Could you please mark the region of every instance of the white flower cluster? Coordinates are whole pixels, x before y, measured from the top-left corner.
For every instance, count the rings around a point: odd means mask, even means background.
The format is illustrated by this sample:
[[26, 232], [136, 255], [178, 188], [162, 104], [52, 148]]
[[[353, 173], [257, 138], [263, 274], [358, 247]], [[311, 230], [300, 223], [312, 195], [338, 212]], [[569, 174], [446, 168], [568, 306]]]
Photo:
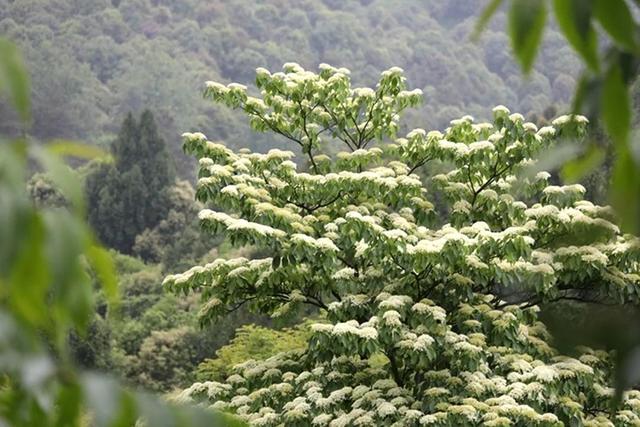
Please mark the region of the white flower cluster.
[[224, 213], [206, 209], [199, 212], [199, 219], [202, 221], [207, 221], [222, 224], [226, 226], [227, 230], [243, 230], [257, 233], [258, 235], [278, 238], [282, 238], [286, 236], [286, 232], [265, 225], [251, 222], [242, 219], [234, 218]]
[[339, 250], [332, 240], [324, 237], [316, 239], [310, 236], [301, 233], [291, 234], [290, 238], [292, 243], [304, 246], [323, 251], [334, 252], [338, 252]]
[[467, 236], [454, 230], [453, 232], [449, 232], [431, 239], [423, 239], [414, 245], [408, 246], [407, 250], [409, 254], [440, 254], [451, 241], [463, 245], [470, 245], [475, 242]]
[[312, 325], [312, 331], [320, 333], [327, 333], [336, 336], [347, 335], [351, 335], [368, 340], [376, 340], [378, 337], [378, 333], [376, 329], [366, 323], [361, 325], [357, 321], [353, 320], [348, 322], [338, 323], [334, 325], [326, 324], [316, 324]]
[[569, 123], [574, 122], [581, 124], [586, 124], [590, 121], [584, 116], [580, 115], [563, 115], [558, 117], [552, 121], [552, 125], [557, 127], [565, 125]]

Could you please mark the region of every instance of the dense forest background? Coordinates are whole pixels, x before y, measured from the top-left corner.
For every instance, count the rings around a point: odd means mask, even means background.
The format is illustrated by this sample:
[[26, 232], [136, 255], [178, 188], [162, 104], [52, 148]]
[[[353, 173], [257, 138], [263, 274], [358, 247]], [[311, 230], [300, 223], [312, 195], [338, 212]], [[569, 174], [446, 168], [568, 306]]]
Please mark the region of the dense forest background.
[[[0, 0], [0, 33], [20, 44], [32, 73], [33, 101], [33, 136], [45, 140], [56, 138], [77, 139], [105, 146], [110, 143], [128, 111], [152, 110], [172, 153], [178, 157], [178, 175], [190, 178], [193, 168], [181, 155], [179, 134], [197, 129], [236, 148], [244, 146], [253, 149], [279, 143], [254, 135], [237, 115], [198, 99], [205, 80], [230, 81], [251, 84], [256, 66], [276, 70], [286, 61], [295, 61], [310, 69], [324, 62], [353, 69], [355, 84], [371, 84], [380, 71], [396, 65], [403, 68], [412, 86], [423, 89], [426, 98], [423, 107], [406, 118], [405, 127], [442, 128], [453, 118], [467, 113], [485, 119], [492, 106], [500, 103], [524, 114], [541, 113], [551, 105], [566, 105], [572, 93], [580, 63], [552, 26], [546, 32], [544, 45], [534, 71], [524, 80], [511, 57], [503, 14], [498, 16], [476, 44], [469, 38], [484, 3], [479, 0], [378, 0], [342, 1], [334, 0], [220, 1], [172, 0], [20, 0]], [[18, 133], [17, 122], [6, 111], [0, 111], [0, 130]]]
[[[548, 28], [536, 68], [524, 79], [511, 57], [504, 16], [499, 13], [477, 43], [469, 38], [484, 2], [477, 0], [334, 0], [218, 1], [174, 0], [0, 0], [0, 34], [17, 43], [25, 55], [32, 79], [33, 120], [28, 132], [37, 140], [72, 139], [94, 144], [112, 152], [114, 158], [78, 165], [77, 176], [85, 182], [91, 222], [103, 242], [109, 244], [116, 257], [124, 306], [117, 315], [98, 309], [88, 338], [70, 337], [77, 358], [84, 366], [114, 372], [134, 384], [165, 392], [189, 384], [202, 375], [222, 375], [223, 368], [246, 357], [264, 357], [276, 351], [302, 345], [303, 329], [268, 331], [243, 328], [232, 345], [219, 352], [217, 361], [206, 362], [198, 372], [197, 366], [230, 341], [239, 325], [254, 323], [274, 328], [292, 324], [278, 324], [242, 311], [204, 330], [197, 323], [196, 299], [164, 294], [161, 284], [164, 275], [229, 254], [226, 242], [202, 236], [198, 229], [193, 184], [195, 165], [181, 153], [181, 132], [201, 131], [235, 149], [245, 147], [261, 151], [287, 143], [251, 132], [241, 116], [200, 99], [204, 80], [244, 83], [251, 87], [256, 66], [277, 71], [285, 61], [295, 61], [310, 69], [323, 62], [352, 69], [355, 85], [371, 85], [382, 70], [398, 65], [405, 70], [411, 87], [421, 88], [425, 94], [423, 106], [407, 115], [401, 131], [415, 127], [443, 129], [451, 119], [467, 114], [486, 119], [495, 104], [503, 104], [537, 122], [546, 112], [566, 109], [581, 65], [552, 25]], [[46, 177], [38, 174], [30, 180], [30, 191], [37, 204], [65, 205]], [[21, 134], [19, 120], [0, 102], [0, 133]], [[162, 154], [150, 159], [149, 152]]]

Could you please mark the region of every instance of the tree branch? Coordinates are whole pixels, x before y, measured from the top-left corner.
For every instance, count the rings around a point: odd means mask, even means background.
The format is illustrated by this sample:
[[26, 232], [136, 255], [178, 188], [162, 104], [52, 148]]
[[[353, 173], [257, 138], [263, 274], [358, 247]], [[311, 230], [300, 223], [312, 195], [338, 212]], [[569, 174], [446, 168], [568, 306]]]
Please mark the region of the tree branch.
[[278, 128], [273, 125], [270, 121], [259, 112], [249, 107], [245, 106], [245, 111], [259, 118], [274, 132], [285, 137], [290, 140], [296, 142], [299, 146], [304, 147], [301, 141], [293, 136], [289, 134], [284, 132]]
[[390, 362], [391, 368], [391, 372], [395, 381], [397, 385], [401, 387], [404, 385], [402, 377], [399, 370], [397, 360], [396, 362], [395, 354], [393, 349], [386, 349], [385, 354], [388, 358]]
[[416, 165], [411, 168], [407, 174], [407, 175], [411, 175], [415, 170], [423, 166], [430, 161], [434, 159], [433, 158], [432, 156], [427, 156], [416, 164]]

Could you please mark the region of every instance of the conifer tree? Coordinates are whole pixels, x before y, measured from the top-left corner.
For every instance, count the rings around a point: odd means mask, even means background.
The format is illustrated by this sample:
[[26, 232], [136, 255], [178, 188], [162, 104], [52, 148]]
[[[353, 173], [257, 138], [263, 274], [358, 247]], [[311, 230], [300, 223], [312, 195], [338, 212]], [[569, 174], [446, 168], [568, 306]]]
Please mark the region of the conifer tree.
[[124, 253], [131, 253], [136, 236], [148, 228], [154, 227], [167, 213], [167, 188], [174, 180], [174, 173], [165, 141], [159, 136], [152, 112], [144, 111], [138, 122], [130, 112], [125, 119], [117, 137], [112, 146], [113, 164], [97, 164], [95, 171], [87, 177], [86, 189], [89, 206], [89, 220], [103, 243]]
[[[205, 301], [200, 313], [203, 323], [243, 307], [274, 316], [286, 316], [306, 305], [316, 306], [326, 319], [313, 326], [307, 349], [237, 365], [225, 382], [196, 382], [179, 397], [233, 412], [257, 426], [628, 426], [640, 424], [640, 391], [626, 391], [612, 411], [614, 354], [583, 346], [571, 357], [559, 350], [539, 316], [539, 305], [566, 302], [640, 305], [640, 240], [620, 232], [611, 209], [586, 202], [582, 185], [550, 185], [548, 172], [526, 173], [540, 151], [565, 138], [584, 138], [588, 119], [581, 116], [562, 116], [541, 129], [500, 105], [493, 110], [493, 121], [479, 124], [469, 115], [455, 120], [443, 132], [416, 129], [397, 139], [399, 113], [421, 101], [420, 90], [407, 90], [402, 70], [396, 67], [383, 72], [376, 88], [351, 88], [349, 70], [322, 64], [317, 75], [289, 62], [280, 73], [258, 68], [256, 81], [261, 97], [248, 96], [246, 86], [208, 82], [205, 96], [246, 113], [254, 129], [278, 134], [299, 147], [310, 170], [299, 171], [292, 151], [272, 150], [265, 154], [233, 151], [199, 133], [184, 134], [185, 148], [199, 159], [198, 199], [213, 206], [198, 214], [205, 232], [223, 232], [233, 245], [255, 245], [269, 256], [258, 259], [221, 259], [165, 279], [165, 286], [178, 292], [197, 291]], [[449, 170], [423, 180], [414, 172], [436, 160]], [[432, 191], [445, 201], [443, 220], [435, 217]], [[325, 149], [328, 142], [340, 142], [346, 148], [331, 159]]]
[[136, 162], [145, 161], [144, 155], [148, 153], [144, 146], [144, 142], [140, 140], [139, 126], [133, 115], [133, 113], [129, 112], [123, 122], [119, 131], [117, 138], [111, 146], [111, 151], [114, 158], [116, 168], [122, 173], [131, 169]]

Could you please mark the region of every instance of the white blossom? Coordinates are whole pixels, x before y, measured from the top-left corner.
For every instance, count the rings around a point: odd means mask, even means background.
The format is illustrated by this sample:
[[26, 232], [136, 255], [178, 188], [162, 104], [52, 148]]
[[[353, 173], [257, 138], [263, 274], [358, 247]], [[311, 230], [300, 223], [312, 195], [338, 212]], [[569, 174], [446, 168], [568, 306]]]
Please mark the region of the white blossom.
[[499, 105], [495, 107], [492, 110], [494, 114], [500, 113], [501, 114], [508, 115], [510, 114], [510, 110], [506, 107], [503, 105]]

